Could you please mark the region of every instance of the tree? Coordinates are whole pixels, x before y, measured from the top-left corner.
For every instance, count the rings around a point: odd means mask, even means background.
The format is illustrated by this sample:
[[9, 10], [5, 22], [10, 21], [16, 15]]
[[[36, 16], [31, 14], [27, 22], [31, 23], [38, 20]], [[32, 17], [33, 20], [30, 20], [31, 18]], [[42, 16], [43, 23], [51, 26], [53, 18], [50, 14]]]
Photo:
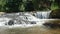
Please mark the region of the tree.
[[19, 5], [21, 5], [22, 0], [7, 0], [6, 5], [4, 7], [7, 12], [19, 12], [20, 10], [19, 9]]
[[51, 7], [51, 3], [53, 3], [49, 0], [33, 0], [34, 8], [37, 10], [41, 10], [39, 11], [44, 10], [52, 10], [50, 9]]
[[34, 6], [32, 2], [33, 1], [27, 1], [26, 5], [25, 6], [25, 11], [34, 11]]
[[60, 9], [60, 0], [55, 0], [55, 4], [56, 2], [58, 6]]
[[3, 8], [6, 3], [7, 0], [0, 0], [0, 12], [3, 11], [5, 10]]

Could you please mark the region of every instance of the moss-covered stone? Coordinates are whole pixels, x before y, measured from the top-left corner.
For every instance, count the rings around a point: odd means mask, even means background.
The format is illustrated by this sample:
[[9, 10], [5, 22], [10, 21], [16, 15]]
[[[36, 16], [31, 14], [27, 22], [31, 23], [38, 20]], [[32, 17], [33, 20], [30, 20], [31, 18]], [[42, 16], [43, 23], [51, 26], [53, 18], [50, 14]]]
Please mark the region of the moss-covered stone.
[[50, 14], [50, 18], [60, 19], [60, 9], [54, 9], [56, 10], [52, 10], [52, 12]]

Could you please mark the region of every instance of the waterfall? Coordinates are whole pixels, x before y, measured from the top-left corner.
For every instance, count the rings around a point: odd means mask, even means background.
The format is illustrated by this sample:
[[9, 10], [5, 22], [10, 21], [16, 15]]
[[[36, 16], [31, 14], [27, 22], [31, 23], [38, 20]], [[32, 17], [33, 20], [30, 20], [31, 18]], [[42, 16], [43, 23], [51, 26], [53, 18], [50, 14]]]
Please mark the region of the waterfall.
[[[49, 15], [51, 11], [47, 11], [49, 12], [46, 11], [44, 12], [36, 12], [36, 17], [31, 14], [32, 13], [26, 12], [28, 13], [24, 13], [20, 12], [22, 13], [17, 13], [5, 14], [1, 16], [0, 17], [0, 26], [4, 26], [2, 25], [10, 27], [8, 26], [10, 25], [5, 25], [3, 24], [8, 24], [8, 23], [12, 24], [14, 21], [14, 25], [13, 26], [11, 25], [13, 27], [17, 26], [15, 27], [19, 26], [24, 27], [28, 27], [36, 25], [41, 25], [46, 21], [42, 19], [48, 19], [49, 17]], [[10, 23], [11, 21], [9, 20], [12, 20], [12, 23]], [[39, 18], [40, 18], [40, 19], [39, 20]], [[1, 23], [1, 21], [2, 21], [2, 22]], [[10, 21], [10, 22], [9, 23], [9, 21]]]
[[41, 11], [36, 13], [36, 17], [42, 19], [48, 19], [51, 11]]

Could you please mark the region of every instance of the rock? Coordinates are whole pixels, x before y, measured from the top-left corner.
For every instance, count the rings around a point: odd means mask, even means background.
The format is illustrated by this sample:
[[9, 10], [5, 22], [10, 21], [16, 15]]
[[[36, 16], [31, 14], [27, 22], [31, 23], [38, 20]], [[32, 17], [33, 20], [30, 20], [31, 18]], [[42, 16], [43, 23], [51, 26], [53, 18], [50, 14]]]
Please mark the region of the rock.
[[42, 25], [52, 28], [54, 28], [54, 25], [51, 23], [45, 23]]
[[8, 23], [8, 25], [14, 25], [14, 21], [12, 20], [11, 19]]
[[36, 22], [32, 21], [31, 24], [36, 24]]
[[46, 24], [42, 24], [44, 25], [51, 28], [55, 28], [59, 27], [60, 29], [60, 24], [52, 23], [44, 23]]
[[56, 10], [52, 10], [52, 12], [50, 14], [50, 18], [56, 19], [60, 19], [60, 9], [54, 9]]
[[44, 26], [52, 28], [60, 28], [60, 20], [56, 20], [54, 21], [50, 21], [43, 24]]

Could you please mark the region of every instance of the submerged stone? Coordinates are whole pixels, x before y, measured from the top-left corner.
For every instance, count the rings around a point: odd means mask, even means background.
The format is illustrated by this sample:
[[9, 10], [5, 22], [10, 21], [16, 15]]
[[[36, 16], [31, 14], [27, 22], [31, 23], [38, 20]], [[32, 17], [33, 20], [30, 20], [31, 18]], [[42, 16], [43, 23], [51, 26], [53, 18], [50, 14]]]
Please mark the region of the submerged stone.
[[36, 22], [32, 21], [31, 24], [36, 24]]
[[60, 20], [57, 20], [53, 21], [45, 22], [43, 25], [47, 27], [54, 28], [60, 28]]

